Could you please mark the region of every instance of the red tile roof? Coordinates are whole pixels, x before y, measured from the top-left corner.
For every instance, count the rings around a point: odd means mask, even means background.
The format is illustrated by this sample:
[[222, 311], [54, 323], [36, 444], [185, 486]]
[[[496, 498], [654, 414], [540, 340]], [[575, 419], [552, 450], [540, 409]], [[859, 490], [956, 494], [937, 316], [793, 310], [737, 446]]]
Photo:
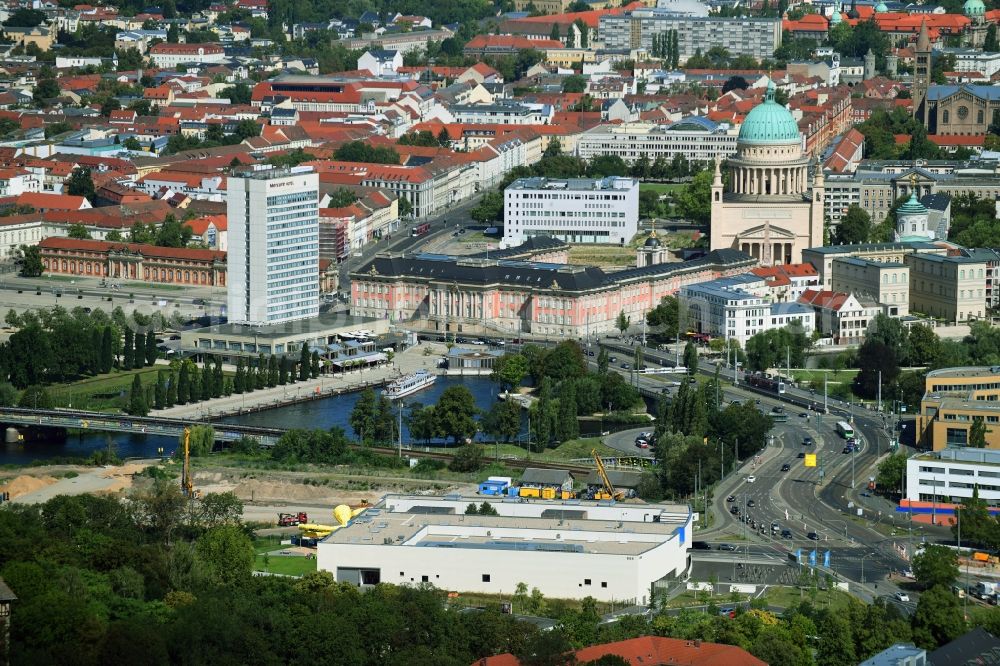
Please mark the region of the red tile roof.
[[79, 210], [88, 205], [85, 197], [78, 196], [48, 193], [24, 193], [16, 196], [16, 201], [17, 205], [31, 206], [37, 210]]
[[801, 303], [831, 310], [839, 310], [850, 297], [850, 294], [846, 293], [823, 290], [806, 289], [797, 301]]
[[159, 43], [148, 49], [151, 55], [165, 54], [180, 55], [198, 55], [219, 54], [224, 53], [224, 49], [218, 44], [208, 43], [188, 43], [184, 44], [166, 43]]
[[206, 215], [201, 217], [191, 219], [184, 222], [186, 226], [190, 227], [195, 235], [201, 236], [205, 234], [210, 224], [214, 226], [219, 231], [227, 230], [227, 215]]
[[556, 49], [565, 48], [564, 44], [556, 40], [546, 39], [530, 39], [525, 37], [506, 35], [478, 35], [465, 44], [465, 50], [476, 50], [488, 48], [533, 49]]
[[824, 16], [817, 14], [807, 14], [799, 20], [793, 20], [787, 19], [783, 20], [783, 29], [792, 32], [823, 32], [827, 31], [829, 24], [828, 20]]
[[198, 248], [173, 248], [142, 244], [109, 242], [86, 239], [75, 239], [63, 237], [48, 237], [39, 242], [38, 247], [45, 249], [59, 249], [102, 252], [115, 251], [127, 251], [149, 257], [153, 257], [199, 261], [216, 261], [225, 262], [227, 253], [218, 251]]
[[851, 128], [847, 133], [845, 133], [823, 165], [825, 169], [829, 169], [836, 173], [842, 173], [847, 167], [851, 158], [856, 154], [858, 147], [862, 145], [864, 141], [864, 135], [855, 128]]
[[[764, 662], [738, 647], [716, 643], [652, 636], [645, 636], [633, 639], [592, 646], [578, 650], [575, 654], [577, 662], [595, 661], [606, 655], [616, 655], [622, 657], [632, 666], [768, 666]], [[518, 666], [521, 662], [510, 653], [477, 660], [472, 666]]]

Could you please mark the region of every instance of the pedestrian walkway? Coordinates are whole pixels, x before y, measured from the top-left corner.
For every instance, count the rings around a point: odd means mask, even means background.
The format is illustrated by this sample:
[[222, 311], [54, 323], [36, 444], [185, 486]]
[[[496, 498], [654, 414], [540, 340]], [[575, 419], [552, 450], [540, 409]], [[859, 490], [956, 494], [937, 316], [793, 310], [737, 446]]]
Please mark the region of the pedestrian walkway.
[[379, 386], [397, 377], [422, 369], [434, 372], [438, 363], [446, 352], [446, 346], [424, 343], [397, 354], [390, 363], [333, 374], [324, 374], [317, 378], [276, 387], [258, 390], [248, 393], [232, 395], [151, 412], [150, 416], [206, 420], [223, 416], [278, 407], [285, 405], [364, 389], [369, 386]]

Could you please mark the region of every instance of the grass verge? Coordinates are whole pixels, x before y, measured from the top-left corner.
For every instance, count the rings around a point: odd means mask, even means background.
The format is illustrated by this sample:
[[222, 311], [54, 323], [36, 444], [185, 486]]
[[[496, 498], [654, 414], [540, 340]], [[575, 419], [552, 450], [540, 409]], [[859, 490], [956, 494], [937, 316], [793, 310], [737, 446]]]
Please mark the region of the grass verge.
[[631, 266], [635, 264], [635, 252], [633, 248], [627, 246], [623, 247], [615, 245], [571, 245], [568, 254], [568, 263], [582, 265], [614, 266], [618, 267]]
[[47, 390], [56, 406], [95, 411], [120, 411], [126, 406], [128, 392], [131, 388], [135, 375], [139, 375], [143, 386], [147, 387], [155, 383], [158, 371], [163, 367], [151, 366], [140, 369], [127, 371], [115, 371], [109, 374], [92, 377], [69, 383], [49, 386]]
[[[554, 448], [548, 449], [541, 453], [532, 453], [530, 458], [548, 461], [566, 461], [579, 458], [589, 458], [593, 449], [603, 456], [620, 456], [621, 452], [606, 446], [602, 443], [600, 438], [582, 438], [568, 441]], [[488, 458], [499, 450], [499, 456], [515, 456], [519, 458], [527, 458], [527, 452], [523, 447], [510, 444], [502, 444], [498, 445], [484, 445], [484, 453]]]

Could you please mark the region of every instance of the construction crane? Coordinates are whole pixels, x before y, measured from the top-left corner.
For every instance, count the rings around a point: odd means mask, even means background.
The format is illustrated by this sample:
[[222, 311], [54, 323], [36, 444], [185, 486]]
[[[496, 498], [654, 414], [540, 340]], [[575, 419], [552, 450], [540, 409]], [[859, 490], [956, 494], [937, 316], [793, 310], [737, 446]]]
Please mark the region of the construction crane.
[[620, 500], [624, 498], [624, 492], [615, 489], [608, 476], [602, 460], [596, 449], [592, 449], [592, 455], [596, 464], [598, 474], [603, 484], [603, 489], [596, 492], [594, 498], [600, 500], [607, 499]]
[[194, 494], [193, 483], [190, 470], [190, 427], [185, 427], [183, 434], [183, 466], [181, 482], [181, 488], [184, 495], [189, 498], [194, 498]]

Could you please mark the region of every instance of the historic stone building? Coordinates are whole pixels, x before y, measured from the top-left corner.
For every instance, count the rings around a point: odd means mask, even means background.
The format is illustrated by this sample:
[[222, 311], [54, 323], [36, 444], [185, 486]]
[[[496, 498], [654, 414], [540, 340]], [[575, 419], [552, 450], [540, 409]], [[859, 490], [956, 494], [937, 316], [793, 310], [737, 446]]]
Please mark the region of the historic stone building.
[[226, 286], [226, 252], [195, 248], [173, 248], [150, 245], [57, 237], [49, 237], [38, 243], [42, 262], [47, 273], [106, 278], [172, 284]]
[[[1000, 87], [988, 85], [931, 85], [932, 50], [925, 22], [921, 27], [914, 51], [915, 61], [912, 92], [914, 114], [923, 122], [930, 134], [975, 136], [985, 134], [992, 120], [994, 112], [1000, 111]], [[974, 46], [980, 46], [987, 30], [982, 0], [967, 0], [964, 13], [973, 21], [965, 37]]]
[[768, 87], [765, 100], [748, 114], [740, 129], [735, 157], [729, 159], [730, 191], [725, 192], [718, 160], [712, 187], [711, 214], [711, 249], [732, 248], [749, 254], [766, 266], [802, 262], [802, 249], [823, 245], [823, 169], [817, 168], [810, 187], [808, 156], [803, 154], [801, 133], [791, 113], [774, 99], [775, 89], [772, 82]]

